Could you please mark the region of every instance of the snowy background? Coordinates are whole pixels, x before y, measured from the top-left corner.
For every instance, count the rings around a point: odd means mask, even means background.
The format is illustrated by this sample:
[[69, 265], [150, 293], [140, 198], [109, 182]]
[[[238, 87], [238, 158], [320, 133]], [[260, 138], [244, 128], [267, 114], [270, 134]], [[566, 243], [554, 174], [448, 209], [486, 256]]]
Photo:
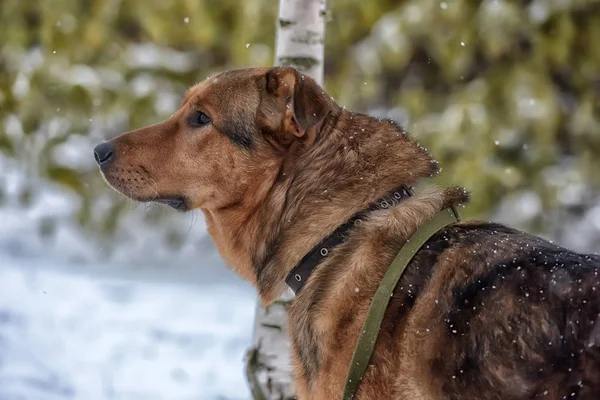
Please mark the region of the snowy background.
[[178, 399], [243, 399], [248, 397], [243, 371], [242, 357], [249, 344], [254, 304], [252, 291], [239, 285], [207, 282], [185, 285], [133, 281], [75, 273], [48, 260], [28, 260], [0, 257], [0, 390], [0, 400], [124, 399], [165, 400]]

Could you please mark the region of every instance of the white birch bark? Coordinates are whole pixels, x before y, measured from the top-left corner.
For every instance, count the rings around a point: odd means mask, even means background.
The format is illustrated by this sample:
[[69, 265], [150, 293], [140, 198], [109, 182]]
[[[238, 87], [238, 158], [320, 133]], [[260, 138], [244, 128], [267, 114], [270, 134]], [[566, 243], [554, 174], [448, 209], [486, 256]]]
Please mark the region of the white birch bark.
[[[259, 303], [257, 304], [253, 336], [254, 346], [248, 352], [246, 371], [253, 397], [258, 400], [267, 399], [291, 399], [295, 396], [291, 373], [290, 348], [288, 339], [287, 306], [293, 297], [293, 293], [288, 290], [280, 299], [266, 309]], [[275, 65], [293, 66], [322, 84], [323, 75], [325, 26], [326, 22], [326, 0], [279, 0], [279, 14], [277, 26]]]
[[326, 13], [326, 0], [279, 0], [279, 17], [277, 23], [276, 52], [275, 59], [276, 65], [288, 65], [293, 66], [315, 79], [318, 83], [322, 85], [323, 74]]

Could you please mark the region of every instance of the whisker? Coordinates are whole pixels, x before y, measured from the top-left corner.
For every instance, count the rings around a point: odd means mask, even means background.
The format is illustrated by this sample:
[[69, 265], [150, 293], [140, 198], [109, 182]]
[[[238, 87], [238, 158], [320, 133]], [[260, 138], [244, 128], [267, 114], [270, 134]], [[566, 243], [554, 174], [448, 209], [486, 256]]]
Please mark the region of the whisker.
[[189, 228], [185, 238], [187, 240], [190, 234], [192, 229], [195, 225], [196, 222], [198, 218], [197, 217], [196, 210], [192, 210], [191, 214], [191, 220]]
[[152, 177], [148, 176], [148, 178], [152, 184], [151, 189], [152, 189], [154, 193], [154, 197], [149, 201], [153, 201], [158, 198], [159, 198], [158, 185], [157, 183]]

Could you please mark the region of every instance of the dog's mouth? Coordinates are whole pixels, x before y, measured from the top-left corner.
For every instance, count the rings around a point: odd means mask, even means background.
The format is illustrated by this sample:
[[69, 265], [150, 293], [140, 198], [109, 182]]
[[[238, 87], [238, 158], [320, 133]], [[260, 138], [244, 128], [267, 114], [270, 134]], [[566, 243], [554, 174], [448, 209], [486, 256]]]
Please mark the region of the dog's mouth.
[[[157, 195], [153, 196], [145, 195], [141, 195], [136, 192], [139, 186], [132, 186], [129, 184], [132, 178], [123, 177], [116, 175], [107, 174], [103, 172], [103, 177], [108, 184], [118, 192], [136, 201], [144, 203], [158, 203], [167, 205], [175, 209], [175, 210], [184, 212], [189, 210], [189, 202], [184, 195]], [[155, 182], [148, 180], [142, 175], [139, 179], [139, 183]]]
[[183, 197], [162, 197], [160, 198], [156, 198], [148, 201], [150, 201], [158, 203], [165, 204], [177, 210], [178, 211], [187, 211], [188, 207], [187, 200]]

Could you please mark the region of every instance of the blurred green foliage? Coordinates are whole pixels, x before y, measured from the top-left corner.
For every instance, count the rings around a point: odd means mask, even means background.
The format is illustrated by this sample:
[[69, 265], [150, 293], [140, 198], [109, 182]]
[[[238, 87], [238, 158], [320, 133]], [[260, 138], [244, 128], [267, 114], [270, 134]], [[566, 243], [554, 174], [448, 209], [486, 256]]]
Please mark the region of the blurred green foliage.
[[[530, 187], [539, 195], [545, 211], [555, 207], [561, 187], [547, 171], [567, 158], [574, 161], [577, 181], [600, 188], [600, 31], [600, 0], [532, 0], [528, 1], [436, 0], [330, 0], [326, 42], [325, 86], [339, 103], [352, 109], [397, 119], [439, 159], [443, 168], [442, 181], [468, 187], [473, 193], [472, 205], [465, 214], [485, 218], [508, 194]], [[118, 216], [130, 208], [125, 201], [112, 197], [112, 204], [99, 213], [93, 205], [101, 192], [107, 190], [95, 169], [91, 155], [92, 144], [104, 138], [166, 118], [176, 108], [186, 87], [214, 72], [230, 68], [272, 64], [277, 6], [275, 0], [69, 0], [35, 1], [2, 0], [0, 6], [0, 153], [23, 162], [31, 173], [59, 183], [78, 194], [82, 200], [74, 216], [84, 227], [92, 225], [104, 235], [116, 229]], [[62, 155], [67, 147], [85, 153], [90, 163], [77, 163]], [[35, 190], [24, 187], [22, 196], [25, 202]]]

